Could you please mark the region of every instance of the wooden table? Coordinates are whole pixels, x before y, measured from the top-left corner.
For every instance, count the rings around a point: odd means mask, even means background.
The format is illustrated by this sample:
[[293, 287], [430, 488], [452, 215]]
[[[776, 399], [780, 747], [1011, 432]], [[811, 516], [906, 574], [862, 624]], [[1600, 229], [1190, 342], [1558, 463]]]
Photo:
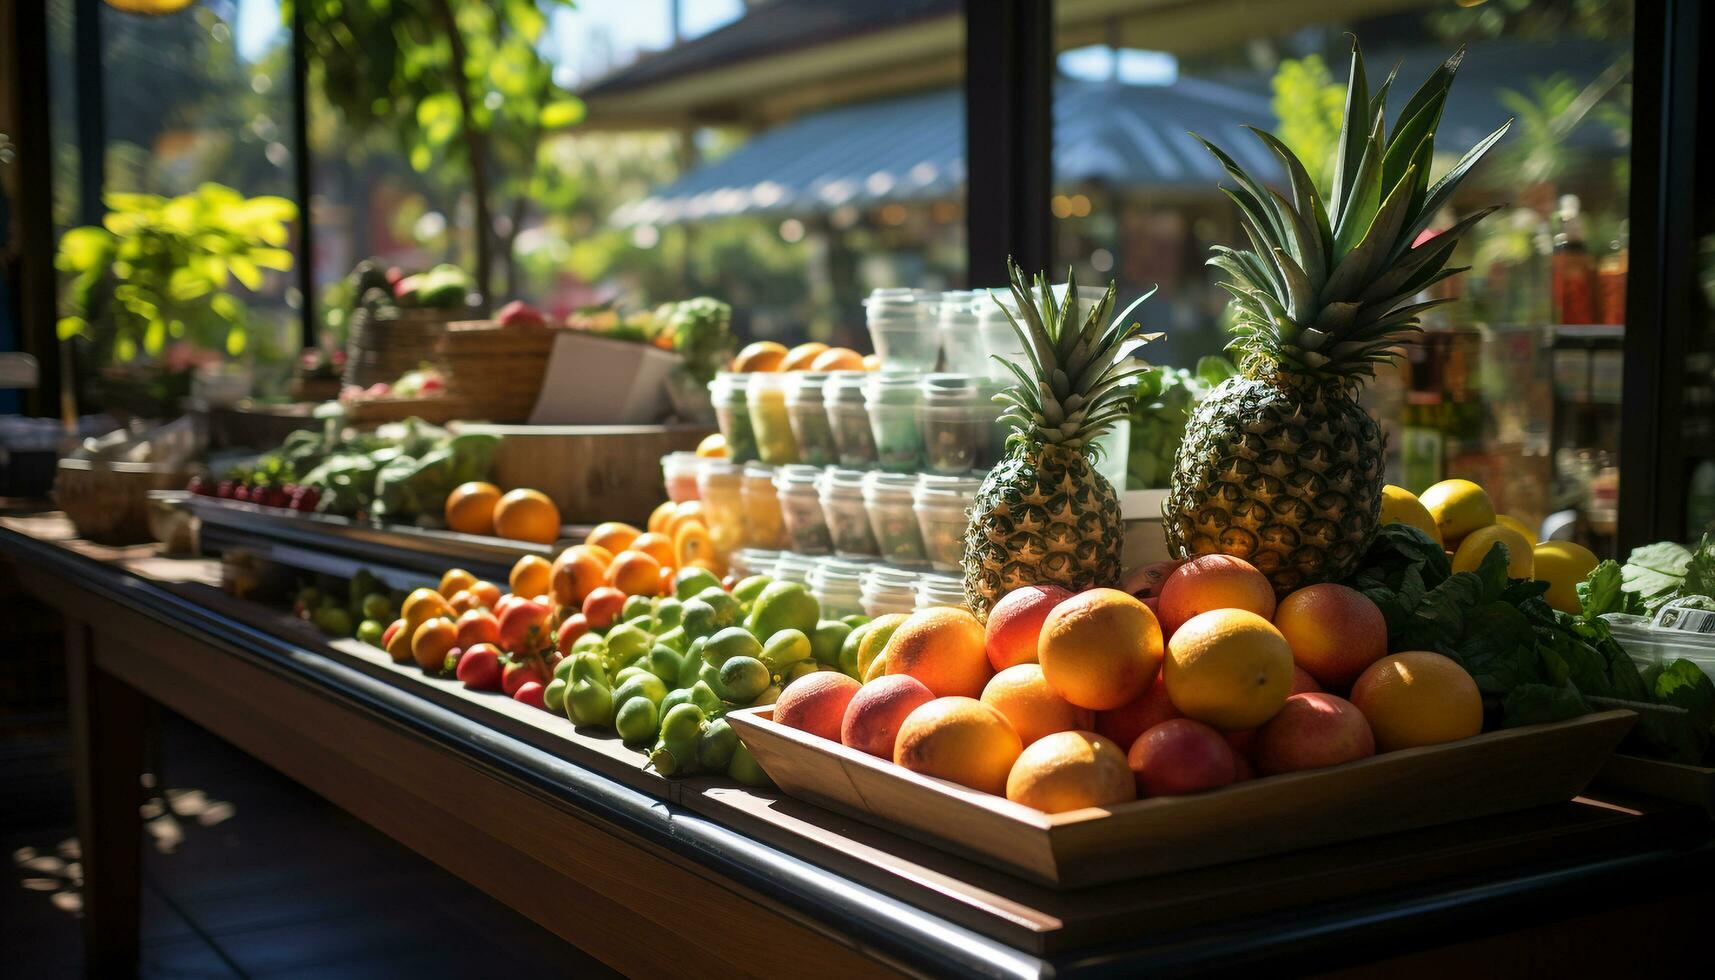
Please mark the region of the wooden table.
[[[147, 699], [167, 705], [625, 973], [1039, 976], [1111, 972], [1226, 973], [1264, 962], [1272, 970], [1328, 970], [1418, 951], [1423, 969], [1451, 942], [1517, 945], [1523, 928], [1542, 956], [1588, 967], [1591, 949], [1626, 952], [1601, 936], [1610, 929], [1658, 926], [1710, 897], [1715, 841], [1700, 814], [1633, 800], [1590, 800], [1260, 860], [1065, 893], [1044, 888], [801, 802], [708, 779], [667, 781], [641, 770], [638, 754], [538, 710], [392, 665], [382, 653], [355, 643], [328, 643], [288, 615], [220, 594], [215, 563], [85, 544], [56, 516], [0, 518], [0, 547], [26, 588], [65, 614], [90, 969], [103, 976], [130, 969], [137, 951], [140, 737]], [[1576, 916], [1598, 913], [1604, 928], [1578, 926]]]

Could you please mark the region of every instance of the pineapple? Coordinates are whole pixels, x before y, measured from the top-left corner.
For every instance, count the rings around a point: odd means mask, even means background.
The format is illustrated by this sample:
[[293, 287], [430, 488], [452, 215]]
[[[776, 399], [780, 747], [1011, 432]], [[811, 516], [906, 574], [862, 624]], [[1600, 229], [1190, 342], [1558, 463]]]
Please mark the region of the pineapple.
[[1252, 250], [1216, 247], [1209, 263], [1224, 272], [1236, 318], [1230, 349], [1239, 355], [1241, 373], [1219, 385], [1191, 416], [1163, 510], [1169, 545], [1180, 556], [1227, 552], [1263, 570], [1280, 594], [1311, 583], [1341, 579], [1355, 567], [1377, 528], [1383, 481], [1384, 436], [1356, 399], [1373, 366], [1397, 357], [1396, 345], [1419, 331], [1419, 314], [1445, 300], [1411, 303], [1413, 295], [1465, 269], [1446, 267], [1458, 238], [1494, 208], [1474, 212], [1435, 237], [1417, 241], [1469, 171], [1506, 131], [1510, 122], [1475, 145], [1435, 184], [1428, 181], [1435, 133], [1463, 48], [1435, 70], [1408, 102], [1390, 134], [1385, 129], [1385, 104], [1393, 75], [1371, 96], [1360, 50], [1354, 43], [1342, 128], [1327, 206], [1298, 158], [1273, 134], [1252, 130], [1282, 163], [1291, 186], [1291, 200], [1248, 175], [1221, 149], [1202, 141], [1238, 186], [1224, 191], [1237, 203]]
[[1044, 276], [1036, 277], [1034, 298], [1021, 270], [1009, 260], [1010, 287], [1019, 314], [1006, 313], [1025, 350], [1025, 364], [1001, 361], [1019, 380], [995, 399], [1008, 406], [1000, 417], [1012, 427], [1003, 459], [988, 473], [976, 495], [967, 527], [963, 561], [965, 594], [971, 609], [984, 621], [995, 602], [1012, 589], [1031, 584], [1055, 584], [1073, 590], [1117, 581], [1121, 574], [1122, 519], [1116, 490], [1094, 468], [1091, 442], [1127, 414], [1137, 379], [1149, 366], [1126, 355], [1155, 336], [1137, 337], [1138, 324], [1124, 322], [1146, 293], [1109, 324], [1118, 288], [1111, 282], [1101, 300], [1081, 322], [1076, 322], [1077, 286], [1070, 275], [1065, 302], [1057, 302]]

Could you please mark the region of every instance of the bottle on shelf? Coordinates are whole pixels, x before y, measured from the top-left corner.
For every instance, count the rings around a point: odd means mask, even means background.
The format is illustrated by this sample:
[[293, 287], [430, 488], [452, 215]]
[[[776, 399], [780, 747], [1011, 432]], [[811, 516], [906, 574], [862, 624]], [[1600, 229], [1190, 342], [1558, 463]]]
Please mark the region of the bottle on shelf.
[[1625, 324], [1627, 281], [1629, 266], [1629, 235], [1628, 222], [1622, 220], [1618, 234], [1598, 263], [1597, 271], [1599, 323], [1608, 324]]
[[1573, 194], [1560, 197], [1558, 213], [1559, 231], [1555, 234], [1551, 264], [1551, 290], [1553, 310], [1556, 323], [1566, 325], [1596, 323], [1595, 264], [1587, 246], [1584, 222], [1579, 199]]

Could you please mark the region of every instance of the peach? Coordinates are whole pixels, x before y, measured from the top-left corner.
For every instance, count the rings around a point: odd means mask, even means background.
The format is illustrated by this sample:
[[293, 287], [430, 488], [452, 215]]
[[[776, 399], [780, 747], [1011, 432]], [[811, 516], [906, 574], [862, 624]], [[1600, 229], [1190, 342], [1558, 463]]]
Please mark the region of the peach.
[[550, 567], [549, 583], [551, 595], [558, 604], [572, 606], [580, 605], [590, 592], [603, 585], [611, 557], [603, 550], [585, 544], [566, 548], [554, 561]]
[[1122, 746], [1129, 747], [1147, 730], [1162, 722], [1183, 715], [1173, 706], [1158, 670], [1154, 683], [1140, 695], [1120, 707], [1096, 713], [1095, 730]]
[[602, 586], [594, 589], [583, 598], [581, 612], [590, 628], [598, 630], [605, 629], [615, 623], [628, 596], [617, 588]]
[[1001, 598], [990, 612], [986, 627], [986, 653], [994, 670], [998, 672], [1018, 664], [1037, 662], [1038, 656], [1038, 642], [1044, 621], [1055, 606], [1072, 595], [1068, 590], [1051, 584], [1026, 586], [1013, 590]]
[[835, 741], [840, 741], [843, 721], [849, 703], [861, 688], [855, 679], [836, 671], [817, 671], [794, 680], [781, 693], [774, 706], [773, 720], [778, 723]]
[[840, 725], [839, 740], [846, 746], [887, 759], [892, 759], [899, 729], [908, 715], [916, 708], [934, 699], [934, 694], [920, 681], [908, 675], [887, 675], [863, 685], [850, 699]]
[[1040, 664], [1024, 663], [1006, 668], [993, 676], [984, 687], [980, 700], [996, 708], [1007, 718], [1025, 746], [1053, 733], [1090, 729], [1093, 724], [1093, 712], [1073, 705], [1058, 695], [1048, 684]]
[[493, 613], [479, 609], [471, 609], [460, 616], [456, 622], [457, 630], [457, 646], [468, 649], [482, 643], [497, 644], [500, 636], [499, 620]]
[[510, 605], [498, 619], [498, 645], [505, 651], [515, 654], [534, 653], [552, 645], [553, 639], [549, 624], [552, 609], [547, 605], [534, 599]]
[[1320, 583], [1294, 591], [1281, 600], [1273, 618], [1275, 626], [1285, 636], [1292, 650], [1294, 662], [1327, 688], [1346, 689], [1369, 666], [1388, 653], [1388, 626], [1380, 609], [1358, 590], [1337, 583]]
[[1294, 663], [1291, 694], [1318, 692], [1324, 690], [1313, 676], [1298, 665]]
[[1236, 756], [1220, 732], [1205, 724], [1186, 718], [1174, 718], [1153, 726], [1133, 743], [1128, 754], [1128, 763], [1135, 776], [1140, 794], [1152, 796], [1182, 795], [1217, 788], [1232, 783], [1237, 775]]
[[1371, 727], [1360, 711], [1347, 700], [1323, 691], [1291, 695], [1277, 714], [1258, 729], [1252, 755], [1258, 772], [1267, 775], [1328, 767], [1372, 756], [1376, 749]]
[[938, 698], [914, 709], [901, 725], [894, 752], [894, 763], [917, 773], [943, 779], [996, 795], [1004, 795], [1011, 769], [1024, 748], [1018, 736], [1001, 712], [975, 699], [955, 696]]
[[887, 674], [908, 674], [923, 682], [937, 697], [963, 696], [974, 699], [979, 697], [992, 672], [985, 650], [984, 628], [968, 610], [952, 607], [932, 607], [914, 612], [892, 633], [883, 652]]
[[1240, 558], [1222, 554], [1209, 554], [1190, 559], [1172, 572], [1161, 586], [1158, 605], [1163, 632], [1169, 636], [1188, 620], [1199, 614], [1217, 609], [1240, 609], [1252, 612], [1266, 619], [1272, 619], [1277, 608], [1273, 587], [1261, 572]]

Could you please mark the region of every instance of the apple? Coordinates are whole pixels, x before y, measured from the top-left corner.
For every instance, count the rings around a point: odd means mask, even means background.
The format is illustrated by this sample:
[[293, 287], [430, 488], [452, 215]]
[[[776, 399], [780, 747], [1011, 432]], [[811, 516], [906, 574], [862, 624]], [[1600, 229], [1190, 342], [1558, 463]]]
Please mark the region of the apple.
[[552, 644], [551, 633], [548, 627], [551, 610], [547, 605], [533, 600], [521, 600], [510, 605], [498, 617], [499, 643], [502, 649], [515, 653], [533, 653]]

